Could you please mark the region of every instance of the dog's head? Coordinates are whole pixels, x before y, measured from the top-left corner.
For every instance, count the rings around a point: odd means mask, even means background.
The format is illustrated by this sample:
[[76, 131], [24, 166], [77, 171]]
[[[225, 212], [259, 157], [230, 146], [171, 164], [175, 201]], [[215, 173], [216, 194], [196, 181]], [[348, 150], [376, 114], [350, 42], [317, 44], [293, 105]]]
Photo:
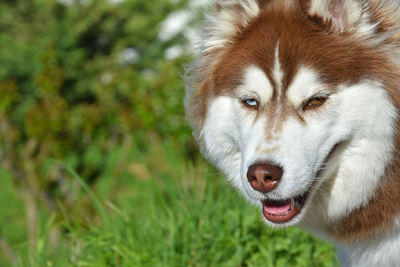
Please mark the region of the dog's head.
[[383, 39], [371, 38], [377, 32], [376, 25], [358, 0], [305, 1], [287, 0], [221, 0], [216, 2], [216, 10], [205, 30], [200, 56], [188, 70], [186, 109], [202, 151], [250, 201], [260, 206], [266, 222], [272, 226], [279, 227], [288, 226], [303, 221], [333, 221], [341, 218], [353, 210], [367, 203], [374, 190], [379, 187], [380, 180], [392, 155], [395, 130], [396, 111], [387, 88], [391, 73], [387, 70], [390, 64], [386, 54], [378, 48]]

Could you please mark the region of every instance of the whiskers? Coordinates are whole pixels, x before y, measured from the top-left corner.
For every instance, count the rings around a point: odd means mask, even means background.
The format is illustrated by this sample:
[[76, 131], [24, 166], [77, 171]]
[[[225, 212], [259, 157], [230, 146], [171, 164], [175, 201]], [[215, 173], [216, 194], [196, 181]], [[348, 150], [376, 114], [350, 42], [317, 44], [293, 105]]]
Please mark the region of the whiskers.
[[310, 189], [320, 192], [321, 192], [325, 194], [329, 193], [329, 191], [324, 182], [327, 172], [330, 168], [331, 167], [324, 163], [317, 172], [313, 182], [310, 187]]
[[329, 190], [322, 185], [318, 186], [319, 185], [313, 185], [315, 184], [311, 185], [309, 188], [312, 190], [310, 191], [318, 192], [316, 191], [321, 192], [325, 194], [329, 193]]

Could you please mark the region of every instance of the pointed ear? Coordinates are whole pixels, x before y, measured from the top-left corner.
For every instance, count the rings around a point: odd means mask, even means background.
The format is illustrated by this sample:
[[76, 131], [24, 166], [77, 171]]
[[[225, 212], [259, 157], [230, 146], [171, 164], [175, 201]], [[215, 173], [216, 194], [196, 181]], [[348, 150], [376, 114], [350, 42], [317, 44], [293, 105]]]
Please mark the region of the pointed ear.
[[237, 33], [253, 19], [259, 15], [260, 11], [259, 0], [215, 0], [215, 10], [212, 14], [208, 16], [208, 21], [205, 27], [205, 34], [203, 46], [203, 51], [206, 52], [212, 51], [225, 45], [231, 41], [233, 36]]
[[258, 1], [259, 0], [216, 0], [215, 4], [216, 6], [216, 16], [225, 16], [227, 12], [232, 18], [236, 19], [238, 24], [246, 24], [250, 20], [258, 15], [260, 11], [260, 7]]
[[346, 31], [349, 27], [348, 15], [345, 9], [344, 10], [344, 5], [341, 0], [333, 0], [329, 3], [328, 8], [331, 18], [333, 30], [336, 32], [342, 32]]
[[311, 0], [309, 7], [309, 12], [311, 16], [318, 16], [322, 18], [325, 22], [330, 23], [332, 31], [338, 33], [350, 31], [355, 27], [357, 23], [360, 19], [362, 15], [362, 5], [361, 0]]

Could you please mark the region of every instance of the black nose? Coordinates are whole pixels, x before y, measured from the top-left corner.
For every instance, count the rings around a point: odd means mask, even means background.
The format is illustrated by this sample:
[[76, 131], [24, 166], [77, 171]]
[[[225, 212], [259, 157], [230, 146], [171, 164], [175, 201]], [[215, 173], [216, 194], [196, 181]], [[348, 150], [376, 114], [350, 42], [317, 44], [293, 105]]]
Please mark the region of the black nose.
[[280, 181], [283, 174], [283, 169], [276, 165], [274, 165], [269, 162], [261, 162], [250, 166], [247, 173], [247, 177], [249, 182], [254, 190], [264, 193], [270, 192], [275, 189]]

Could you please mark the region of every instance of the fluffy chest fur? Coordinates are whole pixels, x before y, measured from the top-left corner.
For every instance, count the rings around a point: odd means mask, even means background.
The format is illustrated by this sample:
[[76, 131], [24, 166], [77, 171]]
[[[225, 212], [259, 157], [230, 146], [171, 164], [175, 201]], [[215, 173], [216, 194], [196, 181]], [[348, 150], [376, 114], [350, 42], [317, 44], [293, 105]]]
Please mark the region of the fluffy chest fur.
[[400, 211], [400, 160], [399, 155], [400, 63], [399, 5], [397, 1], [316, 0], [220, 0], [215, 3], [215, 13], [209, 17], [199, 57], [187, 70], [186, 111], [203, 154], [224, 173], [234, 186], [252, 203], [260, 207], [265, 223], [273, 227], [285, 227], [298, 224], [320, 236], [338, 244], [343, 264], [361, 266], [371, 263], [393, 265], [399, 260], [400, 236], [397, 222]]

